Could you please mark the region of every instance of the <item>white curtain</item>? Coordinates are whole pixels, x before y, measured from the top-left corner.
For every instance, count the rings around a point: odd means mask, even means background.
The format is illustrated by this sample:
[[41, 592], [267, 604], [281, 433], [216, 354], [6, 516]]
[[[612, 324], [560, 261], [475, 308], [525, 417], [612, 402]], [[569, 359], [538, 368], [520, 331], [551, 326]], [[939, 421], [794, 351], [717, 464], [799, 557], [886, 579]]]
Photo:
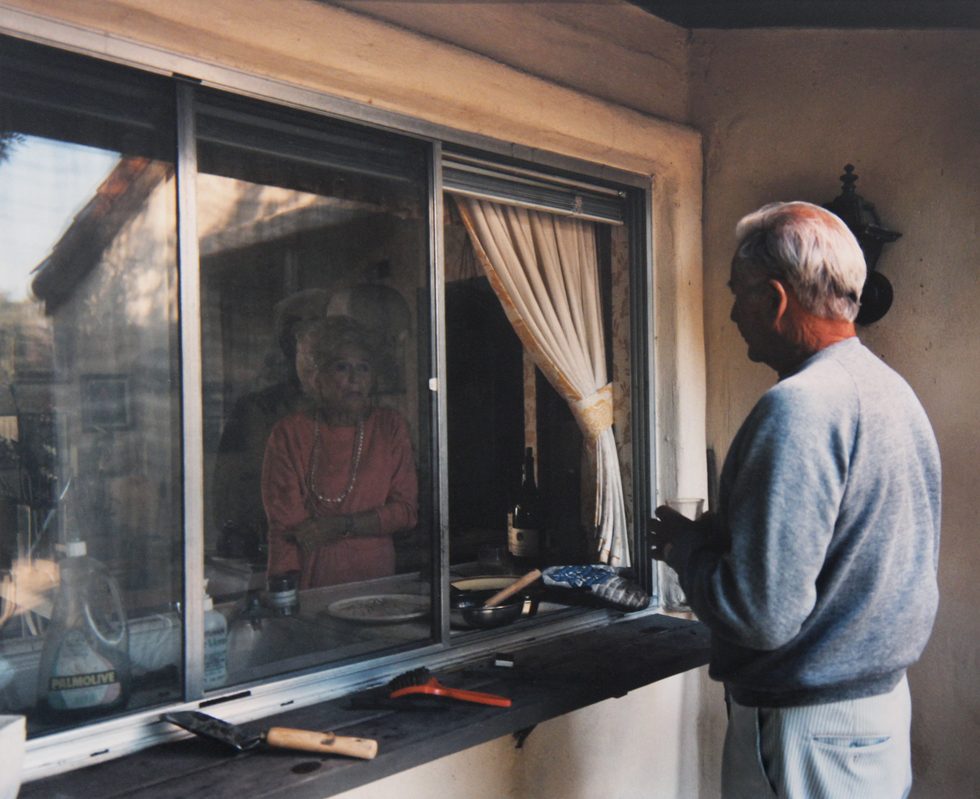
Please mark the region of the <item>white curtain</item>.
[[616, 566], [630, 566], [630, 558], [621, 475], [613, 431], [613, 400], [611, 384], [607, 382], [604, 338], [599, 296], [595, 233], [591, 222], [460, 196], [455, 198], [480, 263], [525, 349], [553, 386], [568, 403], [589, 446], [593, 447], [596, 466], [596, 503], [597, 560]]

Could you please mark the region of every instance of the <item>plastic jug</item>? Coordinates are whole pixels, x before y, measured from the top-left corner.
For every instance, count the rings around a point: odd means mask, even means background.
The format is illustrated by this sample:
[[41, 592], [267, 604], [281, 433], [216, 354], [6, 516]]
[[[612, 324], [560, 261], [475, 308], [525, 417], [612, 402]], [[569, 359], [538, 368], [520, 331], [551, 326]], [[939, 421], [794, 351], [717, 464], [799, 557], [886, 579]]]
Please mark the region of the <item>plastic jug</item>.
[[129, 699], [130, 669], [127, 621], [118, 585], [103, 564], [88, 556], [85, 542], [73, 541], [63, 546], [65, 557], [60, 563], [60, 585], [42, 650], [39, 673], [38, 700], [41, 709], [58, 716], [96, 715], [123, 708]]

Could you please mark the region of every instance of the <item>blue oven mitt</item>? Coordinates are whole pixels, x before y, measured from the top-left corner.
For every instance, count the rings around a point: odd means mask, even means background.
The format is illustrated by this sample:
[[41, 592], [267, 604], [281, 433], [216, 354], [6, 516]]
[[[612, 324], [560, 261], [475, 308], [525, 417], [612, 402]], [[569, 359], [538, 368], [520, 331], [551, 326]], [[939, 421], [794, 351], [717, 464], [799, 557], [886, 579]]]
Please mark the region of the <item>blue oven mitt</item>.
[[650, 596], [638, 584], [622, 576], [616, 568], [606, 565], [594, 564], [592, 565], [575, 565], [546, 567], [542, 572], [542, 578], [545, 585], [568, 588], [586, 589], [599, 599], [606, 603], [623, 610], [634, 611], [648, 607]]

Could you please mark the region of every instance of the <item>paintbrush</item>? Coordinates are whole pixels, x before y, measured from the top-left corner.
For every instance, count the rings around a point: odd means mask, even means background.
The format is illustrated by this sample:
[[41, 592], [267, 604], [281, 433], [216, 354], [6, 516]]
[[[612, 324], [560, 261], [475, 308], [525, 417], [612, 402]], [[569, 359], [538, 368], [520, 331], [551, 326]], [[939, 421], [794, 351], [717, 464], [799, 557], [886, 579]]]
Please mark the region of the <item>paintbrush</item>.
[[503, 707], [510, 707], [512, 703], [509, 698], [493, 694], [461, 689], [450, 688], [444, 685], [425, 667], [421, 667], [395, 677], [389, 684], [391, 691], [390, 696], [393, 700], [401, 697], [421, 694], [445, 697], [467, 702]]

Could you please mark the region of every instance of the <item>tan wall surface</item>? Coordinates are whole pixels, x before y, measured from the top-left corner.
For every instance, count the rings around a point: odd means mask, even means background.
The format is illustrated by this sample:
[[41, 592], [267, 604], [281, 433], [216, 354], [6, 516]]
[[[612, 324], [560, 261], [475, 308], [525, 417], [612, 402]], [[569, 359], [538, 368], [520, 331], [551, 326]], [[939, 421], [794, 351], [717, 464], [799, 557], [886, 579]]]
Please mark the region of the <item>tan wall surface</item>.
[[688, 32], [619, 0], [544, 0], [523, 0], [519, 3], [465, 2], [450, 3], [427, 0], [338, 0], [332, 3], [454, 44], [562, 86], [662, 118], [682, 122], [688, 120], [687, 66]]
[[857, 192], [875, 204], [883, 223], [904, 236], [886, 247], [877, 268], [894, 284], [895, 304], [882, 320], [858, 331], [863, 341], [907, 378], [928, 411], [939, 440], [944, 468], [942, 552], [940, 566], [941, 605], [935, 633], [922, 661], [909, 672], [913, 698], [913, 756], [916, 781], [912, 797], [939, 799], [980, 795], [980, 769], [977, 765], [980, 730], [980, 638], [977, 625], [980, 586], [974, 574], [980, 559], [976, 522], [980, 482], [977, 455], [980, 450], [980, 280], [977, 214], [980, 201], [980, 35], [976, 32], [701, 32], [696, 35], [692, 57], [694, 115], [705, 136], [705, 296], [708, 357], [708, 439], [722, 457], [740, 421], [774, 378], [766, 368], [748, 363], [743, 343], [728, 316], [732, 300], [726, 286], [735, 223], [741, 216], [767, 201], [801, 199], [823, 204], [838, 195], [843, 164], [854, 163], [858, 175]]
[[[538, 725], [518, 750], [509, 736], [339, 795], [337, 799], [558, 799], [689, 799], [712, 796], [697, 786], [702, 765], [698, 757], [697, 726], [691, 722], [706, 699], [700, 688], [700, 669], [640, 689], [621, 699], [610, 700]], [[711, 695], [708, 700], [723, 706], [720, 696]]]
[[[688, 172], [700, 139], [694, 131], [609, 102], [590, 84], [594, 96], [535, 76], [488, 57], [315, 0], [215, 0], [204, 7], [194, 0], [4, 0], [0, 5], [45, 19], [57, 19], [106, 36], [85, 42], [111, 56], [144, 63], [150, 58], [164, 71], [188, 66], [168, 58], [172, 54], [261, 76], [470, 132], [565, 154], [643, 174]], [[674, 62], [657, 81], [670, 88], [668, 106], [683, 105], [687, 93], [677, 81], [683, 64]], [[136, 42], [160, 49], [158, 56], [124, 49], [117, 40]], [[634, 7], [618, 2], [606, 12], [633, 16]], [[562, 37], [564, 28], [554, 21], [550, 35]], [[543, 37], [541, 17], [531, 17], [526, 24], [536, 24]], [[206, 68], [191, 76], [209, 78]], [[526, 14], [519, 3], [511, 13]]]

